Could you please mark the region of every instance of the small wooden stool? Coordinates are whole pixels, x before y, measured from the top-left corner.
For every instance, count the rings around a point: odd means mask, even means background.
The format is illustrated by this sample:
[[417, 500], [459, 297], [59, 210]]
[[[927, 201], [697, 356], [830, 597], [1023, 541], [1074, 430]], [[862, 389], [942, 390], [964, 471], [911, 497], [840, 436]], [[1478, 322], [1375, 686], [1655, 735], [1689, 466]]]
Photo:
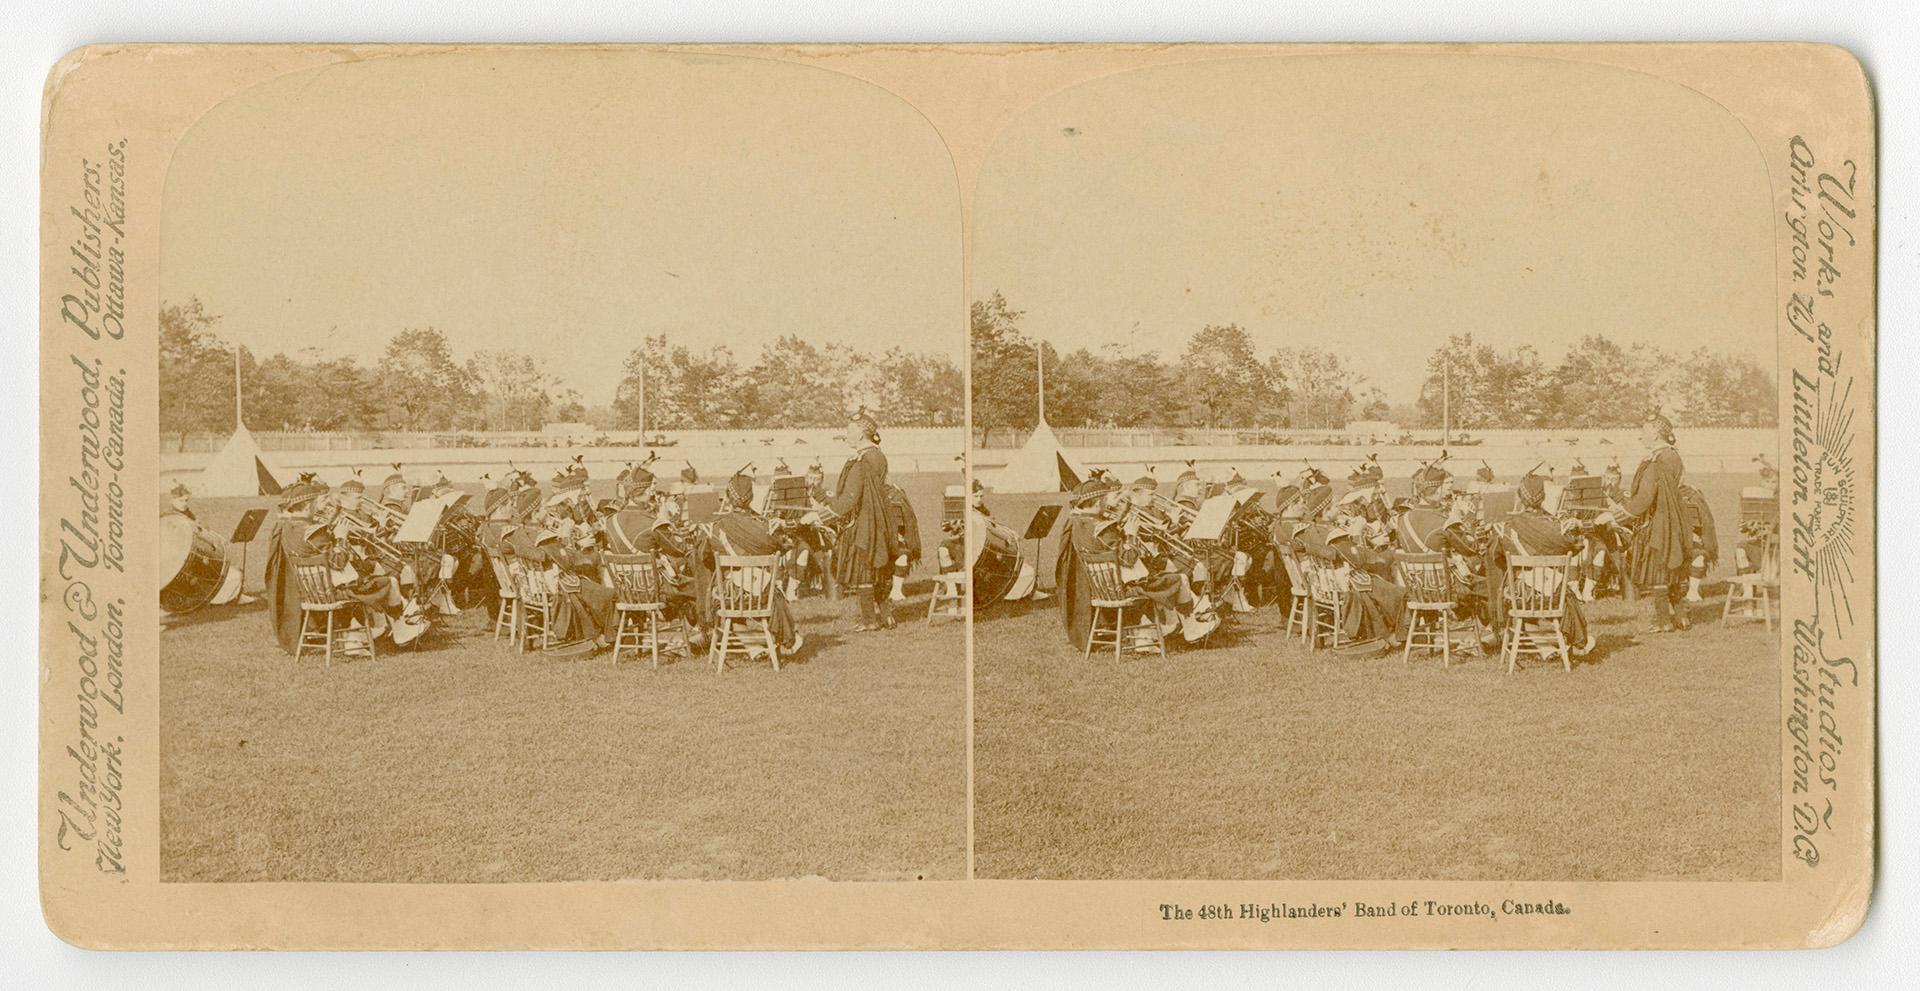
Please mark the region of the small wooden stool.
[[[964, 618], [968, 573], [963, 571], [938, 574], [933, 577], [933, 586], [927, 617], [927, 625], [931, 626], [936, 616], [943, 615], [955, 618]], [[942, 605], [947, 607], [943, 613]]]

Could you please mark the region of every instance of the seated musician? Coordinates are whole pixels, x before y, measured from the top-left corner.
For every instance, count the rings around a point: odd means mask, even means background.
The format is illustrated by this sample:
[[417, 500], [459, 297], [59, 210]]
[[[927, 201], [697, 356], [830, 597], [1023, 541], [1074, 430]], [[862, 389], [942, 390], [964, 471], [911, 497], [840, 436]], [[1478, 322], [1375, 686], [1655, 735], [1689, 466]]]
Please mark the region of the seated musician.
[[1185, 469], [1175, 478], [1173, 502], [1190, 510], [1197, 511], [1204, 499], [1207, 485], [1199, 476], [1192, 461], [1187, 461]]
[[1397, 652], [1406, 635], [1406, 590], [1393, 581], [1392, 552], [1370, 543], [1367, 536], [1372, 525], [1360, 512], [1347, 512], [1339, 524], [1329, 529], [1319, 547], [1303, 542], [1304, 552], [1314, 554], [1335, 569], [1336, 580], [1345, 584], [1348, 594], [1348, 603], [1343, 618], [1343, 636], [1352, 644], [1384, 639], [1382, 654]]
[[596, 649], [611, 648], [615, 627], [615, 593], [601, 582], [601, 558], [595, 546], [593, 531], [570, 523], [566, 518], [557, 515], [549, 518], [550, 529], [542, 530], [534, 539], [534, 559], [544, 565], [546, 578], [555, 592], [557, 607], [553, 622], [555, 637], [563, 641], [592, 641]]
[[1202, 639], [1218, 626], [1220, 619], [1208, 597], [1193, 590], [1194, 581], [1204, 581], [1204, 563], [1196, 561], [1191, 565], [1199, 574], [1183, 573], [1167, 542], [1167, 522], [1151, 504], [1158, 482], [1149, 475], [1140, 477], [1123, 492], [1116, 488], [1108, 493], [1099, 523], [1075, 530], [1076, 550], [1085, 561], [1110, 560], [1119, 563], [1122, 583], [1127, 593], [1142, 596], [1157, 604], [1157, 623], [1170, 632], [1176, 623], [1183, 637], [1190, 642]]
[[306, 538], [305, 531], [313, 522], [318, 501], [328, 493], [328, 486], [315, 480], [311, 473], [303, 473], [297, 481], [284, 489], [278, 515], [271, 534], [264, 578], [269, 620], [276, 638], [286, 653], [291, 654], [295, 651], [302, 618], [298, 579], [293, 570], [293, 559], [313, 556], [316, 552]]
[[411, 490], [399, 463], [393, 463], [391, 472], [382, 482], [379, 500], [382, 504], [397, 510], [403, 514], [411, 506], [412, 498]]
[[1424, 542], [1429, 551], [1447, 554], [1455, 606], [1455, 618], [1464, 621], [1479, 621], [1484, 629], [1479, 641], [1481, 648], [1490, 648], [1496, 643], [1494, 615], [1490, 603], [1489, 565], [1493, 535], [1485, 521], [1482, 500], [1477, 492], [1455, 491], [1444, 524], [1426, 536]]
[[625, 504], [616, 508], [606, 525], [605, 534], [608, 550], [614, 554], [651, 556], [656, 564], [667, 618], [684, 618], [691, 628], [690, 643], [697, 648], [705, 642], [706, 619], [699, 608], [710, 577], [700, 561], [700, 551], [676, 535], [679, 501], [670, 497], [655, 500], [650, 474], [645, 485], [629, 482]]
[[1454, 491], [1452, 475], [1441, 465], [1444, 456], [1422, 466], [1412, 477], [1412, 489], [1414, 504], [1419, 507], [1444, 512], [1450, 508]]
[[1349, 491], [1339, 500], [1342, 506], [1356, 506], [1370, 523], [1385, 524], [1390, 516], [1384, 485], [1384, 471], [1377, 461], [1377, 454], [1373, 454], [1349, 475]]
[[[1580, 546], [1543, 507], [1545, 496], [1545, 478], [1531, 472], [1520, 480], [1515, 491], [1515, 509], [1497, 528], [1499, 532], [1489, 559], [1489, 577], [1498, 587], [1489, 599], [1496, 626], [1504, 622], [1504, 579], [1509, 555], [1573, 555]], [[1596, 644], [1596, 636], [1586, 621], [1579, 599], [1570, 593], [1565, 598], [1563, 629], [1572, 647], [1573, 656], [1585, 656]]]
[[[753, 486], [751, 477], [737, 472], [730, 480], [724, 493], [721, 510], [710, 524], [715, 554], [750, 557], [779, 555], [791, 545], [791, 538], [776, 532], [768, 520], [752, 508]], [[776, 593], [772, 598], [772, 632], [782, 654], [790, 655], [799, 651], [805, 642], [793, 621], [786, 596]]]
[[387, 568], [333, 526], [323, 522], [309, 524], [305, 534], [308, 544], [326, 563], [335, 589], [366, 606], [364, 612], [370, 635], [376, 637], [392, 633], [406, 606], [398, 577], [390, 573]]

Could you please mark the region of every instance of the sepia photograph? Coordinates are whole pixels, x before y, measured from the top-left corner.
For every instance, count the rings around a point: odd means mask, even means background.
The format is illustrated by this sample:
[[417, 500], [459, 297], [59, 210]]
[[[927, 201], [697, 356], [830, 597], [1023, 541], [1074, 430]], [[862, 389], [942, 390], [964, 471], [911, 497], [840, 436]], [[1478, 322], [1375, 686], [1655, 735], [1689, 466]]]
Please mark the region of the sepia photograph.
[[1832, 44], [91, 44], [48, 70], [40, 123], [39, 910], [59, 940], [100, 949], [1349, 949], [1833, 947], [1863, 925], [1878, 870], [1876, 124], [1867, 70]]
[[1121, 73], [1049, 96], [1007, 127], [984, 165], [975, 211], [971, 336], [975, 573], [976, 872], [986, 878], [1125, 879], [1766, 880], [1779, 876], [1780, 436], [1768, 174], [1748, 135], [1727, 111], [1681, 87], [1614, 69], [1518, 58], [1457, 59], [1438, 77], [1428, 56], [1223, 60]]
[[686, 55], [541, 59], [520, 52], [371, 60], [293, 74], [234, 95], [197, 121], [170, 162], [162, 218], [159, 328], [161, 876], [168, 881], [502, 882], [649, 879], [955, 880], [965, 871], [962, 337], [955, 187], [941, 143], [897, 97], [810, 67]]

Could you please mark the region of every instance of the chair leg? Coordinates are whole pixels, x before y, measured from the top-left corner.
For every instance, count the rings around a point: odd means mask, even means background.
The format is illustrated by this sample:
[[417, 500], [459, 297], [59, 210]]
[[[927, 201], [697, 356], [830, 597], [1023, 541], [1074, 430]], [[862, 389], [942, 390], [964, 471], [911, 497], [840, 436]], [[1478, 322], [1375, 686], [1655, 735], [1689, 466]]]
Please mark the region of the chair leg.
[[1442, 638], [1441, 642], [1443, 663], [1443, 670], [1450, 668], [1451, 650], [1451, 630], [1450, 619], [1451, 609], [1440, 613], [1441, 634]]
[[771, 620], [766, 620], [761, 623], [766, 646], [770, 657], [773, 669], [777, 673], [780, 669], [780, 658], [779, 649], [771, 629]]
[[1770, 634], [1773, 629], [1771, 592], [1767, 586], [1763, 585], [1758, 587], [1759, 597], [1759, 605], [1765, 628]]
[[300, 627], [293, 661], [297, 662], [307, 645], [306, 641], [311, 614], [302, 609]]
[[1729, 624], [1736, 595], [1737, 586], [1730, 580], [1723, 601], [1722, 626]]
[[1126, 607], [1122, 606], [1115, 611], [1115, 628], [1113, 640], [1114, 652], [1114, 658], [1117, 664], [1121, 660], [1122, 646], [1126, 636]]
[[329, 610], [326, 614], [327, 620], [325, 633], [327, 640], [324, 656], [324, 667], [329, 668], [334, 644], [334, 622], [335, 610]]
[[1554, 635], [1563, 664], [1563, 670], [1570, 672], [1571, 668], [1571, 660], [1570, 647], [1566, 640], [1560, 619], [1554, 619], [1553, 624]]
[[1409, 615], [1409, 621], [1407, 633], [1403, 645], [1403, 665], [1410, 670], [1411, 664], [1411, 650], [1419, 633], [1423, 613], [1413, 610]]
[[1101, 607], [1093, 607], [1085, 648], [1083, 654], [1083, 661], [1090, 660], [1091, 652], [1095, 643], [1100, 627], [1100, 622], [1102, 611]]

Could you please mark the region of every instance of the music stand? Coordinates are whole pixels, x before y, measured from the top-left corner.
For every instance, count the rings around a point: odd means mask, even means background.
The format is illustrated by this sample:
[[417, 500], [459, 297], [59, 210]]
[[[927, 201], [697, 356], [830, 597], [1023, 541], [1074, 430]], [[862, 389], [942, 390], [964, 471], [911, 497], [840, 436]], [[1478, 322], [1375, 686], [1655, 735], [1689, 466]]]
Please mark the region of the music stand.
[[1057, 504], [1040, 506], [1030, 520], [1022, 539], [1041, 540], [1050, 534], [1064, 506]]
[[245, 511], [232, 532], [230, 543], [239, 544], [241, 551], [240, 567], [242, 576], [241, 590], [244, 594], [245, 587], [248, 545], [255, 537], [259, 529], [269, 512], [267, 508], [256, 508]]
[[1064, 507], [1060, 504], [1050, 504], [1039, 507], [1030, 519], [1021, 539], [1033, 541], [1033, 565], [1035, 569], [1034, 590], [1037, 596], [1040, 590], [1039, 584], [1041, 543], [1052, 531]]

